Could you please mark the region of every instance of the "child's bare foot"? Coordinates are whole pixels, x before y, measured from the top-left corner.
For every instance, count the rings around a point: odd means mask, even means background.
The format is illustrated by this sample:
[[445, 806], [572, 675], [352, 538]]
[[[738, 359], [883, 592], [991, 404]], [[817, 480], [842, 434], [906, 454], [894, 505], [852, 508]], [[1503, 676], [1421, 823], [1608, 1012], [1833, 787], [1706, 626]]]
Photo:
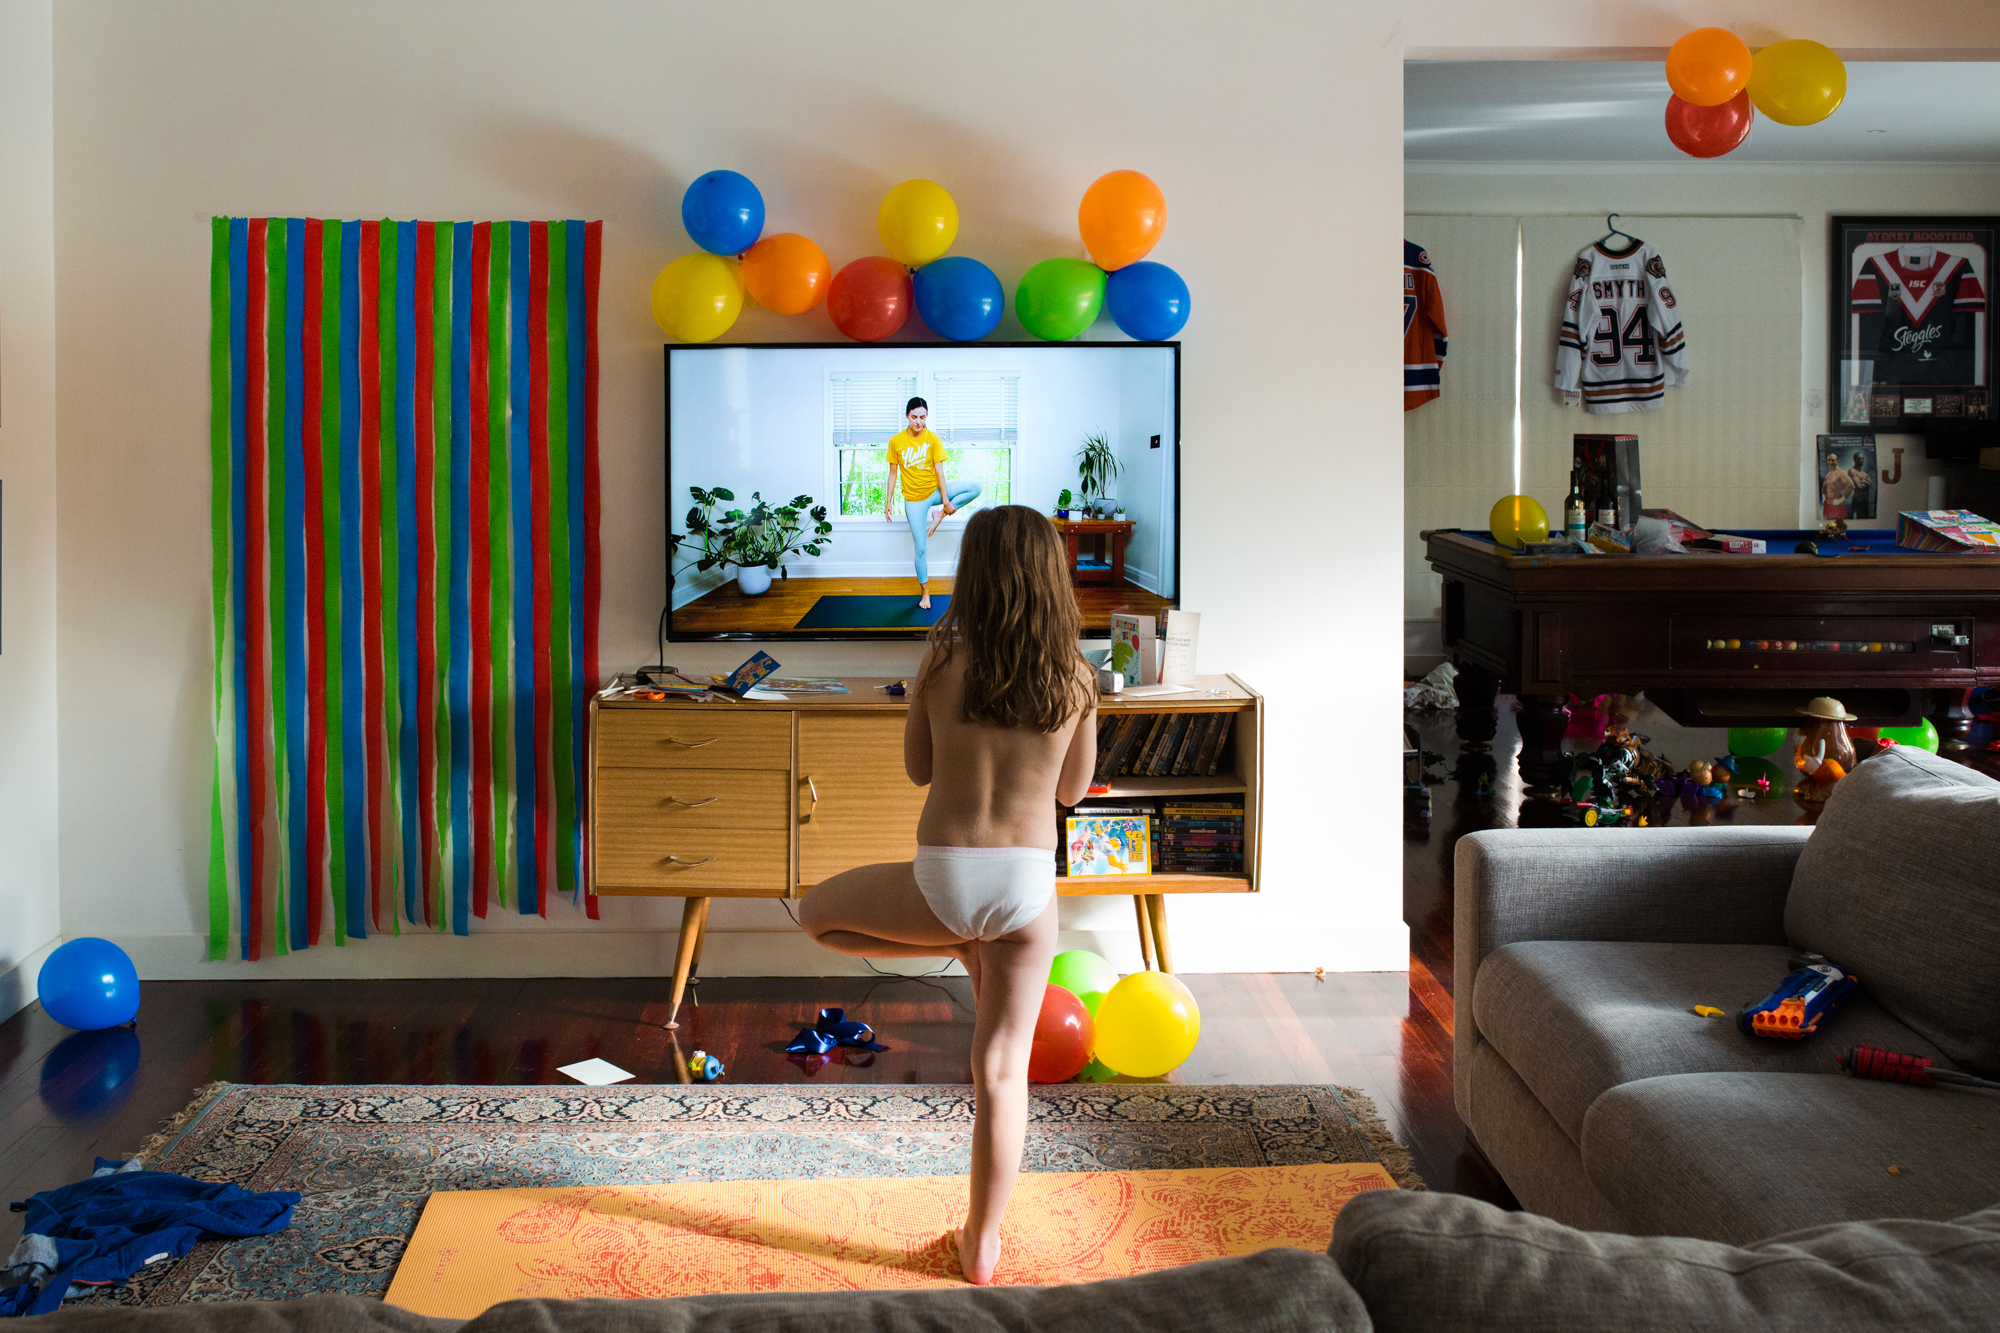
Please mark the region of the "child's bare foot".
[[932, 609], [929, 593], [926, 593], [921, 596], [918, 608], [926, 610]]
[[927, 536], [934, 535], [946, 516], [946, 510], [940, 506], [932, 509], [929, 515], [929, 521], [927, 527]]
[[995, 1236], [987, 1243], [972, 1243], [968, 1241], [966, 1229], [962, 1224], [954, 1233], [962, 1272], [971, 1285], [991, 1285], [1000, 1253], [999, 1237]]

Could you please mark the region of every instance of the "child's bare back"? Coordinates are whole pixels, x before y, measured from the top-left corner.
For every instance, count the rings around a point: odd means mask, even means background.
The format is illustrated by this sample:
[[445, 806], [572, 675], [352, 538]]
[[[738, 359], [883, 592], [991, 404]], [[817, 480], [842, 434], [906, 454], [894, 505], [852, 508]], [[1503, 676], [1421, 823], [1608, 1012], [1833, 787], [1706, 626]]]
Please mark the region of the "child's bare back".
[[[917, 831], [918, 844], [930, 847], [1043, 847], [1052, 850], [1059, 844], [1051, 810], [1054, 804], [1074, 805], [1087, 791], [1094, 756], [1095, 709], [1085, 708], [1053, 734], [965, 721], [963, 705], [966, 659], [957, 653], [913, 701], [911, 725], [906, 729], [906, 764], [913, 780], [930, 788]], [[1078, 660], [1078, 680], [1094, 693], [1089, 665]]]

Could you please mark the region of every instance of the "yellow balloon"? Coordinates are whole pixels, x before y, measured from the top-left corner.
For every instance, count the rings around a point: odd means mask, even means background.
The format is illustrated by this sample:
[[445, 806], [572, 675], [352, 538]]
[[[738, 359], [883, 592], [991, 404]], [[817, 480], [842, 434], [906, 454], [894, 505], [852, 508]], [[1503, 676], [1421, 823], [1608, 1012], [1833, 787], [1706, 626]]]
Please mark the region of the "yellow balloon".
[[1193, 1050], [1200, 1034], [1200, 1009], [1186, 986], [1170, 974], [1148, 971], [1126, 976], [1105, 993], [1097, 1009], [1094, 1057], [1113, 1070], [1131, 1077], [1156, 1077], [1177, 1068]]
[[1549, 525], [1546, 512], [1538, 502], [1526, 495], [1510, 495], [1496, 502], [1489, 514], [1489, 528], [1496, 543], [1518, 549], [1526, 543], [1548, 541]]
[[737, 319], [743, 303], [743, 286], [738, 261], [700, 251], [673, 260], [662, 269], [652, 285], [650, 303], [653, 316], [665, 335], [684, 343], [706, 343], [724, 334]]
[[1794, 39], [1768, 46], [1754, 55], [1748, 89], [1755, 109], [1769, 119], [1788, 126], [1803, 126], [1817, 123], [1832, 114], [1843, 101], [1847, 88], [1847, 72], [1839, 56], [1826, 46], [1810, 40]]
[[950, 194], [941, 186], [929, 180], [918, 179], [901, 182], [887, 193], [878, 212], [878, 233], [891, 258], [915, 269], [946, 254], [955, 239], [959, 225], [958, 210]]

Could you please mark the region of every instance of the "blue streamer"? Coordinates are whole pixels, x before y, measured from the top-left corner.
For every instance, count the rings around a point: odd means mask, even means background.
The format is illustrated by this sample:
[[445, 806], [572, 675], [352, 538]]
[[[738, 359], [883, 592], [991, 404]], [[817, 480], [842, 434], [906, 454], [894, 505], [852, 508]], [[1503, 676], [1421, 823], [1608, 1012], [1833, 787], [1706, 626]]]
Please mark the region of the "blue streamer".
[[529, 321], [531, 240], [529, 223], [513, 221], [510, 225], [510, 294], [511, 352], [509, 360], [511, 509], [512, 513], [515, 740], [516, 840], [519, 875], [518, 910], [523, 915], [538, 915], [541, 909], [540, 868], [537, 861], [533, 821], [537, 782], [534, 717], [536, 668], [533, 640], [533, 566], [538, 554], [533, 551], [530, 463]]
[[338, 349], [341, 405], [339, 486], [341, 495], [340, 554], [342, 575], [340, 599], [342, 674], [343, 791], [347, 933], [354, 938], [366, 938], [368, 911], [368, 868], [363, 625], [364, 599], [361, 548], [359, 309], [359, 250], [361, 225], [357, 220], [340, 223], [340, 332]]
[[473, 223], [459, 223], [454, 230], [451, 322], [452, 398], [450, 511], [449, 658], [445, 700], [450, 718], [450, 788], [452, 871], [452, 923], [454, 934], [469, 935], [472, 838], [470, 811], [470, 657], [471, 635], [469, 615], [470, 479], [470, 377]]

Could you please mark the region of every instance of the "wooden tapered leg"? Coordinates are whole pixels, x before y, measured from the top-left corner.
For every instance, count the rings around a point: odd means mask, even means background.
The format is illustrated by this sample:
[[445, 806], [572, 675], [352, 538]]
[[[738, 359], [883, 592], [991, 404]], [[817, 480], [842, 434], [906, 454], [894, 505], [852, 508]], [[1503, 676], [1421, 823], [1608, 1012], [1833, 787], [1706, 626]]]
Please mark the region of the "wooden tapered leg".
[[1174, 971], [1168, 929], [1164, 894], [1153, 894], [1146, 897], [1144, 901], [1146, 912], [1150, 919], [1154, 950], [1158, 960], [1158, 970], [1170, 974]]
[[1154, 970], [1154, 954], [1152, 929], [1147, 909], [1146, 897], [1142, 895], [1134, 895], [1133, 899], [1136, 913], [1139, 941], [1143, 970]]
[[678, 1028], [677, 1017], [705, 924], [711, 899], [704, 897], [690, 897], [685, 900], [682, 920], [677, 945], [670, 1014], [667, 1029]]

